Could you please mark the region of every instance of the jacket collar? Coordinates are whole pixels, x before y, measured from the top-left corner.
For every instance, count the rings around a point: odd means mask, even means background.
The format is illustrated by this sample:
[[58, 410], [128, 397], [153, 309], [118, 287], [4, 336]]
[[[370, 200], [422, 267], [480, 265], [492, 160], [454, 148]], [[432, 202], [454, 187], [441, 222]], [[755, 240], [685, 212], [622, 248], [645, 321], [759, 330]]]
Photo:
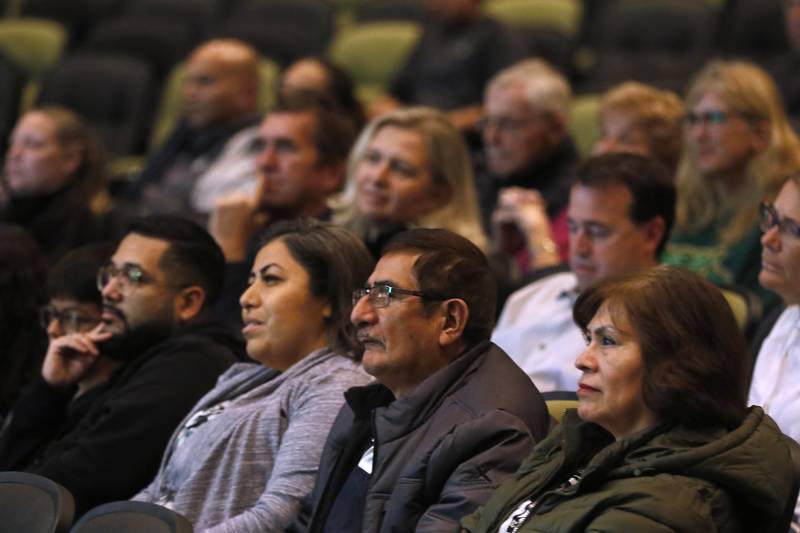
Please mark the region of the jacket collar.
[[381, 420], [386, 424], [387, 432], [392, 433], [399, 432], [393, 436], [399, 436], [419, 426], [438, 410], [445, 398], [453, 394], [477, 368], [476, 360], [494, 346], [488, 341], [482, 341], [470, 348], [448, 365], [440, 369], [420, 383], [412, 393], [397, 400], [389, 389], [381, 383], [376, 383], [362, 387], [351, 388], [345, 394], [346, 401], [354, 413], [356, 418], [367, 418], [375, 410], [377, 425]]

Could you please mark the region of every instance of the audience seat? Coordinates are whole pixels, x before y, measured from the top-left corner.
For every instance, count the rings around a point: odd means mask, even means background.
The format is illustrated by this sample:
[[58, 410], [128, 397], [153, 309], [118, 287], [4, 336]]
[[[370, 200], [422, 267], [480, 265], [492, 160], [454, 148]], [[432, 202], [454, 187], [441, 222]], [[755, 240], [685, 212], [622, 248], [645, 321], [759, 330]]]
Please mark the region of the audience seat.
[[1, 472], [0, 477], [0, 527], [2, 531], [25, 533], [64, 533], [69, 530], [74, 514], [74, 499], [66, 488], [44, 477], [35, 474], [20, 472]]
[[542, 393], [550, 415], [560, 424], [567, 409], [575, 409], [578, 405], [578, 399], [576, 391], [551, 391]]
[[374, 23], [357, 24], [340, 30], [334, 38], [329, 51], [330, 59], [348, 73], [354, 81], [359, 98], [364, 102], [370, 102], [385, 91], [390, 83], [421, 35], [420, 25], [410, 22], [372, 22]]
[[71, 108], [83, 116], [92, 126], [112, 155], [123, 155], [142, 153], [144, 145], [144, 136], [151, 120], [152, 76], [147, 64], [135, 59], [107, 54], [80, 53], [67, 56], [44, 81], [39, 98], [41, 104], [59, 104]]
[[125, 9], [124, 15], [146, 16], [158, 18], [170, 21], [176, 24], [188, 26], [191, 30], [193, 42], [198, 43], [206, 39], [211, 33], [213, 25], [221, 14], [221, 0], [130, 0]]
[[[57, 63], [64, 53], [67, 39], [67, 31], [63, 25], [52, 20], [33, 18], [0, 19], [0, 48], [6, 59], [16, 66], [25, 83], [13, 104], [6, 101], [3, 105], [16, 108], [15, 118], [19, 110], [27, 110], [34, 102], [39, 89], [42, 76]], [[8, 84], [17, 82], [6, 77], [10, 75], [4, 67], [3, 82], [5, 91]]]
[[158, 505], [150, 503], [133, 501], [120, 501], [104, 504], [91, 510], [75, 523], [70, 533], [193, 533], [193, 528], [190, 522], [180, 514]]
[[178, 23], [167, 19], [151, 16], [123, 15], [97, 24], [82, 45], [81, 50], [99, 53], [113, 53], [141, 60], [150, 66], [154, 75], [159, 82], [165, 78], [173, 66], [186, 57], [195, 44], [189, 23]]
[[[247, 20], [264, 24], [263, 32], [268, 33], [284, 28], [297, 44], [308, 50], [307, 54], [323, 54], [334, 32], [335, 27], [336, 11], [335, 6], [328, 0], [244, 0], [231, 12], [228, 23], [232, 20]], [[302, 35], [302, 39], [297, 38]]]
[[[175, 126], [180, 116], [181, 108], [182, 81], [185, 71], [185, 64], [181, 63], [174, 67], [167, 80], [162, 91], [149, 142], [149, 151], [154, 151], [162, 144]], [[259, 84], [258, 109], [261, 114], [265, 113], [274, 105], [277, 82], [280, 70], [278, 65], [274, 62], [262, 57], [259, 61], [258, 69], [259, 73]]]
[[424, 0], [363, 0], [357, 2], [354, 8], [354, 20], [358, 23], [362, 23], [384, 21], [408, 21], [423, 24], [429, 19], [429, 15], [425, 6]]
[[719, 287], [723, 295], [731, 307], [738, 324], [741, 330], [750, 342], [763, 318], [763, 305], [759, 297], [752, 291], [740, 286], [730, 285], [724, 285]]
[[594, 144], [600, 139], [601, 135], [599, 121], [600, 95], [596, 94], [587, 94], [573, 98], [570, 110], [570, 115], [568, 128], [581, 156], [585, 157], [591, 154]]
[[717, 45], [723, 55], [733, 58], [746, 58], [762, 64], [779, 54], [786, 53], [790, 49], [784, 29], [783, 7], [786, 0], [729, 0], [719, 17]]
[[298, 39], [297, 36], [306, 32], [300, 27], [285, 24], [277, 20], [263, 20], [258, 18], [240, 17], [236, 16], [227, 20], [215, 29], [214, 37], [239, 39], [251, 45], [262, 55], [273, 61], [281, 67], [285, 67], [303, 57], [311, 55], [319, 55], [320, 51], [315, 44], [304, 39]]
[[0, 19], [0, 50], [12, 61], [24, 70], [27, 76], [35, 78], [40, 76], [57, 62], [62, 55], [66, 44], [67, 36], [66, 30], [62, 24], [51, 20], [32, 18]]
[[68, 29], [69, 37], [69, 49], [82, 41], [91, 29], [99, 22], [110, 18], [119, 13], [127, 0], [22, 0], [20, 12], [22, 16], [31, 17], [40, 17], [58, 21]]
[[582, 10], [582, 4], [577, 0], [493, 0], [484, 2], [483, 8], [486, 13], [510, 25], [537, 28], [553, 28], [572, 36], [576, 35], [580, 25]]
[[606, 10], [603, 16], [596, 23], [598, 35], [603, 36], [594, 51], [594, 65], [583, 66], [587, 69], [578, 89], [582, 92], [603, 92], [612, 86], [627, 80], [635, 80], [682, 93], [688, 81], [710, 57], [716, 9], [706, 3], [695, 0], [618, 0]]

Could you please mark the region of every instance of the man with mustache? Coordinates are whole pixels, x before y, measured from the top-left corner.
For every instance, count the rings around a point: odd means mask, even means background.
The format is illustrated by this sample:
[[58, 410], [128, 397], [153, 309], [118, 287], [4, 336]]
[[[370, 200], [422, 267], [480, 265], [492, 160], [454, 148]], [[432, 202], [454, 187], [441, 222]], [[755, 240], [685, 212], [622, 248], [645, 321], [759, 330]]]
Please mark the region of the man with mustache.
[[477, 247], [463, 237], [443, 229], [415, 229], [399, 233], [388, 243], [365, 288], [355, 291], [351, 319], [364, 346], [363, 368], [379, 381], [369, 386], [350, 388], [345, 394], [346, 401], [327, 439], [309, 512], [313, 511], [309, 524], [296, 524], [297, 530], [349, 532], [372, 531], [448, 531], [455, 528], [460, 517], [480, 506], [503, 479], [512, 474], [536, 442], [546, 435], [551, 421], [541, 396], [524, 374], [489, 339], [494, 317], [496, 287], [487, 259]]
[[492, 337], [530, 377], [542, 392], [576, 390], [581, 373], [575, 366], [575, 361], [586, 345], [582, 332], [573, 321], [572, 308], [579, 292], [593, 283], [614, 275], [657, 265], [674, 219], [676, 191], [668, 170], [654, 159], [638, 155], [618, 153], [595, 156], [579, 164], [575, 169], [567, 210], [570, 256], [569, 261], [570, 271], [553, 274], [529, 284], [512, 294], [505, 304]]
[[[242, 356], [242, 346], [225, 328], [210, 320], [210, 309], [222, 289], [224, 266], [223, 254], [210, 236], [198, 225], [175, 216], [155, 216], [136, 220], [96, 279], [104, 302], [100, 324], [90, 330], [71, 333], [51, 339], [41, 376], [16, 403], [9, 426], [3, 431], [1, 451], [38, 438], [39, 445], [24, 456], [17, 455], [11, 464], [0, 464], [0, 468], [23, 470], [45, 475], [67, 487], [75, 497], [77, 515], [103, 502], [129, 498], [153, 479], [166, 444], [176, 426], [198, 399], [214, 385], [219, 374]], [[117, 367], [94, 380], [99, 368]]]

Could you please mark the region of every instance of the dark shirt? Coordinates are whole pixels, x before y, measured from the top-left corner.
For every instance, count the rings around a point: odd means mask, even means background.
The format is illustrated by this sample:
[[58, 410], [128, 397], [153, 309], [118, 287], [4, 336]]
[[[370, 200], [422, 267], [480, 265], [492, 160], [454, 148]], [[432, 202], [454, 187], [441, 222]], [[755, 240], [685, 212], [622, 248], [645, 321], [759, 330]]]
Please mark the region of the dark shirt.
[[258, 124], [259, 116], [253, 115], [224, 124], [198, 128], [192, 126], [184, 120], [180, 121], [161, 148], [148, 160], [147, 164], [139, 177], [124, 194], [126, 200], [133, 203], [143, 202], [149, 199], [157, 199], [161, 190], [168, 190], [172, 193], [178, 193], [184, 197], [170, 199], [174, 202], [181, 202], [188, 205], [189, 197], [195, 177], [188, 171], [192, 161], [202, 156], [211, 162], [220, 154], [230, 139], [243, 129]]
[[501, 23], [491, 18], [482, 17], [462, 25], [448, 27], [436, 19], [425, 28], [422, 38], [393, 82], [390, 91], [392, 96], [405, 103], [436, 107], [447, 111], [482, 103], [484, 86], [495, 73], [524, 57], [524, 48], [511, 31]]
[[547, 158], [533, 162], [507, 176], [492, 176], [482, 163], [476, 173], [476, 182], [483, 223], [487, 231], [491, 230], [491, 216], [496, 206], [500, 190], [507, 187], [520, 187], [530, 189], [536, 189], [542, 196], [547, 205], [547, 214], [552, 221], [566, 206], [569, 200], [570, 182], [570, 172], [579, 159], [579, 155], [572, 139], [568, 137], [563, 140]]
[[178, 424], [200, 397], [213, 387], [218, 376], [241, 357], [242, 348], [239, 342], [218, 325], [208, 323], [183, 326], [177, 333], [153, 346], [115, 371], [108, 382], [71, 401], [73, 391], [54, 390], [40, 378], [20, 397], [0, 438], [0, 469], [17, 469], [41, 474], [67, 487], [75, 498], [77, 515], [105, 502], [130, 498], [145, 486], [155, 475], [167, 442]]
[[[370, 474], [355, 464], [333, 503], [324, 526], [324, 533], [360, 533], [370, 481]], [[361, 443], [362, 455], [372, 444], [372, 439], [368, 438]]]

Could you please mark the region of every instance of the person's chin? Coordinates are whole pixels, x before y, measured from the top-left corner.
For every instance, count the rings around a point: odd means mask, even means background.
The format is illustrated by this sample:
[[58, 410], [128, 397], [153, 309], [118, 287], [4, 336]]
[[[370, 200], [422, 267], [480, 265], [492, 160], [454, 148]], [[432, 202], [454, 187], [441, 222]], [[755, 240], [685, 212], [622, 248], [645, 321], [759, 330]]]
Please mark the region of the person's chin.
[[364, 370], [369, 374], [376, 377], [380, 374], [385, 362], [385, 352], [375, 347], [366, 346], [363, 353], [361, 363]]

